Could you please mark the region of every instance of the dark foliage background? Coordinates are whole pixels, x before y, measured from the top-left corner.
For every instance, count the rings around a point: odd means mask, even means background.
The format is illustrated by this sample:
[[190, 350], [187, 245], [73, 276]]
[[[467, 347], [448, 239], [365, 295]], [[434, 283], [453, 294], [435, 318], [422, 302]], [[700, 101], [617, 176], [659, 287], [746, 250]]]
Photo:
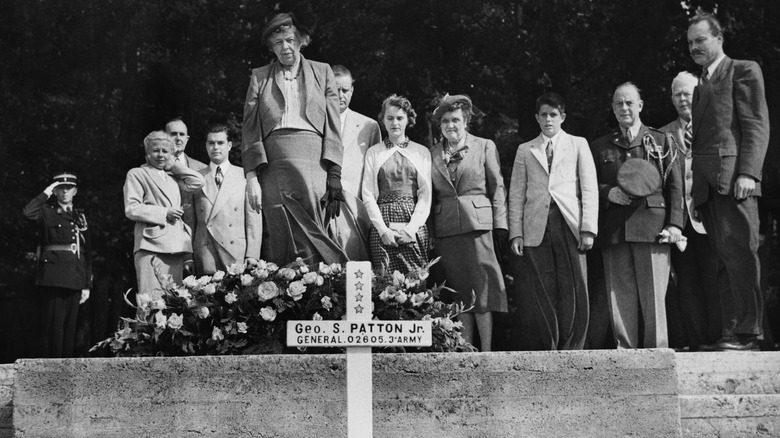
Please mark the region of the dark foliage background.
[[[205, 161], [204, 126], [213, 116], [226, 117], [238, 127], [250, 68], [267, 63], [270, 58], [258, 36], [263, 24], [277, 9], [308, 10], [303, 20], [317, 23], [312, 45], [302, 52], [310, 59], [347, 65], [357, 80], [352, 108], [374, 117], [382, 99], [391, 93], [407, 94], [420, 114], [429, 115], [436, 98], [445, 92], [469, 94], [486, 116], [472, 126], [472, 132], [497, 141], [507, 179], [517, 144], [538, 134], [533, 115], [534, 99], [545, 90], [559, 91], [569, 100], [565, 130], [592, 140], [615, 126], [608, 102], [615, 85], [631, 79], [643, 90], [645, 124], [658, 127], [676, 118], [669, 97], [670, 80], [681, 70], [699, 71], [687, 55], [685, 31], [688, 17], [698, 8], [715, 10], [727, 28], [725, 49], [732, 57], [757, 60], [764, 70], [774, 133], [778, 132], [780, 57], [780, 2], [769, 0], [695, 1], [681, 0], [497, 0], [493, 1], [437, 0], [313, 1], [309, 5], [251, 0], [3, 0], [0, 18], [0, 185], [4, 188], [0, 209], [0, 321], [0, 360], [11, 360], [30, 351], [24, 335], [34, 328], [34, 302], [31, 288], [34, 265], [24, 257], [35, 248], [36, 228], [21, 217], [22, 206], [45, 187], [54, 172], [68, 170], [79, 173], [81, 184], [77, 202], [87, 209], [92, 232], [97, 284], [85, 313], [83, 345], [106, 336], [122, 307], [121, 293], [133, 284], [131, 224], [123, 215], [122, 188], [125, 172], [143, 161], [141, 140], [150, 130], [159, 129], [168, 118], [181, 114], [190, 130], [189, 154]], [[778, 135], [773, 134], [766, 170], [764, 206], [776, 209], [778, 194]], [[435, 133], [426, 117], [420, 117], [410, 137], [429, 145]], [[505, 335], [497, 334], [499, 348], [514, 348], [511, 314], [504, 322]]]

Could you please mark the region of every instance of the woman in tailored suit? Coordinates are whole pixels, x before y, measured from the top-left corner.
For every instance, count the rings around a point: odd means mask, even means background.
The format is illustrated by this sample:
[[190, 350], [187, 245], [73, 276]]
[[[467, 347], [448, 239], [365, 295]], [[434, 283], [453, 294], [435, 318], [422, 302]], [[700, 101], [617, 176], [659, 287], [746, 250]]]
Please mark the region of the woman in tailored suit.
[[468, 342], [473, 343], [475, 332], [479, 333], [481, 351], [490, 351], [492, 340], [492, 312], [507, 312], [506, 292], [502, 274], [496, 255], [494, 241], [505, 250], [507, 242], [506, 192], [500, 170], [499, 156], [493, 141], [473, 136], [466, 131], [473, 113], [471, 99], [464, 95], [446, 95], [433, 113], [434, 122], [439, 124], [443, 139], [431, 148], [433, 195], [432, 223], [436, 254], [441, 255], [441, 262], [448, 285], [458, 293], [456, 299], [468, 306], [472, 301], [472, 291], [476, 300], [472, 310], [459, 316], [464, 327], [463, 334]]

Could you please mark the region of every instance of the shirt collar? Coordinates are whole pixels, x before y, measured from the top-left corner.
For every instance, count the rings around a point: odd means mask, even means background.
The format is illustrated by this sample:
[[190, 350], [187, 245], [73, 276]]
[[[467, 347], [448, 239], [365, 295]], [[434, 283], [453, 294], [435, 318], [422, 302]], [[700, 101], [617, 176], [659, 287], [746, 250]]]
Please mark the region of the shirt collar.
[[726, 56], [725, 53], [721, 53], [721, 55], [711, 64], [706, 68], [707, 72], [707, 78], [710, 79], [712, 78], [714, 73], [716, 69]]
[[562, 131], [557, 132], [552, 138], [547, 137], [544, 133], [541, 134], [543, 142], [542, 142], [545, 147], [551, 140], [553, 144], [553, 146], [557, 145], [557, 142], [560, 137], [560, 135]]
[[222, 173], [224, 174], [226, 170], [226, 164], [224, 161], [223, 163], [218, 165], [213, 162], [209, 162], [209, 166], [211, 171], [214, 172], [216, 172], [217, 168], [221, 168], [222, 169]]

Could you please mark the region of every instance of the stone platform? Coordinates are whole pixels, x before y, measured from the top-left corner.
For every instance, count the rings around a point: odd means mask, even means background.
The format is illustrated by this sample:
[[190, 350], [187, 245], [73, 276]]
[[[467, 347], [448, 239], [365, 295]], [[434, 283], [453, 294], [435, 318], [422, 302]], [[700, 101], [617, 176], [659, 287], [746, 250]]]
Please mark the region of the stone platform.
[[[573, 437], [780, 436], [780, 353], [674, 353], [669, 350], [477, 353], [473, 354], [375, 354], [374, 359], [374, 436], [379, 437]], [[15, 377], [10, 367], [0, 368], [0, 376], [9, 375], [13, 378], [13, 428], [17, 437], [114, 437], [137, 436], [175, 437], [206, 436], [229, 437], [346, 437], [345, 360], [343, 355], [295, 355], [281, 356], [44, 360], [19, 360], [15, 365]], [[11, 436], [9, 424], [0, 424], [0, 436]], [[0, 377], [0, 397], [10, 394], [7, 388]], [[0, 399], [0, 407], [10, 411], [7, 399]]]

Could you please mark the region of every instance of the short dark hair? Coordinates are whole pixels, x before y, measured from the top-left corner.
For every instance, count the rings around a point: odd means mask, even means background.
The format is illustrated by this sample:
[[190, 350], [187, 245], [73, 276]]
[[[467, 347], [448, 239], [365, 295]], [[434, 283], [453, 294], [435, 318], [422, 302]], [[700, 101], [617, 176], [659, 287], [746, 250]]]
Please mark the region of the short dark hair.
[[558, 109], [561, 113], [565, 113], [565, 101], [563, 97], [559, 94], [554, 92], [546, 92], [537, 98], [535, 104], [535, 109], [537, 114], [543, 105], [546, 105]]
[[342, 65], [334, 65], [332, 68], [333, 72], [335, 76], [348, 76], [352, 77], [352, 75], [349, 69]]
[[414, 126], [416, 121], [416, 113], [413, 108], [411, 102], [406, 97], [393, 94], [392, 95], [383, 100], [378, 118], [381, 127], [384, 129], [384, 125], [383, 120], [388, 106], [394, 106], [399, 108], [406, 113], [408, 120], [407, 128], [410, 128]]
[[230, 139], [230, 131], [227, 125], [223, 123], [214, 123], [210, 125], [209, 125], [208, 129], [207, 134], [224, 132], [228, 138], [229, 141]]
[[697, 24], [700, 22], [705, 21], [709, 24], [711, 34], [715, 37], [722, 36], [723, 32], [723, 29], [718, 19], [713, 14], [709, 13], [698, 13], [689, 20], [689, 26]]
[[637, 93], [640, 99], [641, 99], [641, 91], [637, 85], [634, 82], [630, 81], [625, 81], [627, 82], [622, 83], [615, 87], [613, 91], [612, 95], [614, 95], [614, 92], [621, 88], [625, 87], [629, 87], [634, 89]]

